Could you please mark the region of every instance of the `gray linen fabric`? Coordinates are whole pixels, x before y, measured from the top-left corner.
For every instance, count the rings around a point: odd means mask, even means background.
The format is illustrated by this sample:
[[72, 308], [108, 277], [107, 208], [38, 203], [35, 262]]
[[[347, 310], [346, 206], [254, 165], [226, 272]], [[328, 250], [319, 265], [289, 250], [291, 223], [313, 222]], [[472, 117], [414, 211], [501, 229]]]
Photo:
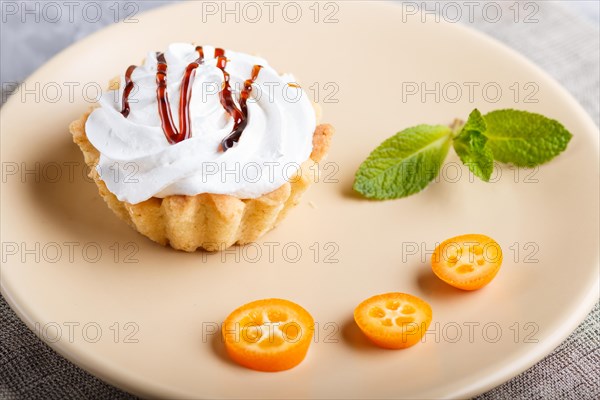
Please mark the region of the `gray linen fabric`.
[[[461, 22], [498, 39], [523, 54], [548, 72], [574, 95], [598, 125], [600, 118], [600, 36], [598, 26], [598, 2], [535, 3], [536, 8], [524, 8], [526, 3], [521, 3], [520, 22], [515, 23], [513, 18], [501, 18], [497, 23], [483, 17], [481, 12], [475, 13], [472, 22], [464, 15]], [[17, 318], [4, 299], [0, 297], [0, 399], [41, 399], [50, 398], [73, 399], [128, 399], [134, 397], [95, 378], [55, 353], [41, 341]], [[600, 307], [598, 303], [582, 324], [551, 354], [522, 374], [482, 395], [477, 399], [517, 399], [524, 398], [547, 399], [600, 399]], [[84, 22], [77, 15], [74, 23], [54, 23], [24, 24], [13, 19], [1, 24], [0, 79], [2, 83], [21, 81], [54, 54], [71, 43], [112, 22], [113, 18], [107, 8], [115, 2], [103, 3], [103, 18], [94, 23]], [[505, 16], [514, 13], [515, 1], [496, 2], [502, 9]], [[138, 2], [140, 11], [163, 5], [166, 1]], [[532, 12], [536, 22], [524, 23], [523, 19]], [[582, 10], [586, 12], [584, 16], [573, 14]]]

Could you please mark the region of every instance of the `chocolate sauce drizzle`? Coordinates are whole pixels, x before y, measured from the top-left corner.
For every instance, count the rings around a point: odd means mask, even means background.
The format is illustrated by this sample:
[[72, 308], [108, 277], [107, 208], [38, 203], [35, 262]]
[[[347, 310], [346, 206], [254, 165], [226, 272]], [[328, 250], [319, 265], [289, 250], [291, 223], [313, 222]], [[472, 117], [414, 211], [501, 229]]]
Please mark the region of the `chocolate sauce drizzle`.
[[[197, 68], [204, 63], [204, 54], [202, 46], [196, 46], [198, 58], [187, 66], [181, 83], [179, 109], [179, 129], [175, 126], [172, 115], [167, 90], [167, 64], [164, 53], [157, 53], [157, 71], [156, 75], [158, 110], [163, 131], [170, 144], [175, 144], [191, 137], [191, 119], [189, 110], [192, 93], [192, 83]], [[217, 67], [223, 72], [224, 80], [222, 89], [219, 94], [221, 103], [225, 110], [234, 119], [234, 126], [231, 133], [222, 140], [219, 150], [224, 152], [234, 146], [239, 140], [248, 122], [248, 114], [247, 101], [252, 90], [252, 85], [256, 80], [263, 66], [257, 65], [253, 66], [251, 77], [244, 82], [244, 87], [240, 93], [239, 108], [233, 98], [230, 82], [230, 75], [225, 69], [228, 61], [222, 48], [216, 48], [214, 56], [217, 60]], [[131, 76], [136, 67], [132, 65], [127, 69], [125, 77], [125, 87], [122, 102], [122, 114], [126, 119], [130, 113], [129, 96], [134, 85]]]
[[223, 72], [224, 78], [224, 84], [220, 96], [221, 104], [234, 121], [233, 131], [222, 140], [220, 147], [221, 151], [226, 151], [238, 142], [248, 122], [247, 100], [252, 90], [252, 85], [257, 78], [262, 66], [256, 64], [253, 68], [251, 78], [245, 81], [244, 86], [240, 94], [239, 105], [239, 109], [233, 99], [230, 84], [230, 75], [225, 69], [228, 61], [224, 54], [224, 50], [217, 48], [215, 51], [215, 56], [217, 59], [217, 67]]
[[189, 105], [191, 98], [192, 86], [190, 83], [195, 75], [195, 71], [198, 66], [204, 63], [204, 56], [202, 47], [199, 46], [195, 49], [198, 53], [198, 58], [187, 66], [181, 85], [179, 109], [179, 129], [175, 126], [172, 115], [167, 90], [167, 64], [164, 53], [157, 53], [157, 72], [156, 76], [158, 109], [159, 115], [161, 119], [162, 128], [169, 143], [175, 144], [191, 137], [191, 125], [189, 109]]
[[129, 96], [134, 86], [134, 84], [131, 78], [133, 71], [138, 67], [134, 65], [130, 65], [126, 71], [125, 76], [125, 86], [122, 101], [122, 109], [121, 113], [126, 119], [130, 112], [129, 100]]

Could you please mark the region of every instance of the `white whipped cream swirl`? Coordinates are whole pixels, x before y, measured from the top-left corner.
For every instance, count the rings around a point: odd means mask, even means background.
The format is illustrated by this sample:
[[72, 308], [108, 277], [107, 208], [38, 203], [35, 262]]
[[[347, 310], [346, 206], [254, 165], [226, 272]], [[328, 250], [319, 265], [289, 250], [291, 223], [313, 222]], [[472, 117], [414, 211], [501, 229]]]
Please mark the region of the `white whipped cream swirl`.
[[[104, 93], [100, 100], [100, 107], [93, 110], [86, 123], [86, 133], [89, 140], [101, 154], [97, 170], [110, 191], [120, 200], [135, 204], [153, 197], [165, 197], [171, 195], [194, 195], [202, 193], [226, 194], [242, 198], [255, 198], [274, 190], [286, 182], [309, 157], [312, 150], [312, 138], [316, 125], [315, 112], [305, 92], [296, 85], [292, 75], [280, 75], [261, 58], [226, 50], [227, 65], [233, 97], [237, 103], [245, 79], [250, 79], [253, 65], [263, 65], [248, 101], [248, 123], [238, 143], [226, 152], [219, 152], [219, 143], [232, 131], [234, 122], [221, 104], [219, 95], [224, 79], [222, 71], [217, 67], [213, 46], [203, 46], [206, 61], [196, 69], [189, 109], [191, 120], [191, 138], [170, 145], [161, 127], [156, 94], [156, 80], [157, 60], [155, 53], [149, 53], [143, 65], [137, 67], [131, 76], [135, 86], [129, 97], [130, 113], [126, 119], [121, 113], [122, 98], [126, 80], [122, 76], [119, 90]], [[179, 127], [179, 103], [181, 83], [186, 67], [199, 57], [192, 44], [175, 43], [166, 50], [168, 94], [175, 126]]]

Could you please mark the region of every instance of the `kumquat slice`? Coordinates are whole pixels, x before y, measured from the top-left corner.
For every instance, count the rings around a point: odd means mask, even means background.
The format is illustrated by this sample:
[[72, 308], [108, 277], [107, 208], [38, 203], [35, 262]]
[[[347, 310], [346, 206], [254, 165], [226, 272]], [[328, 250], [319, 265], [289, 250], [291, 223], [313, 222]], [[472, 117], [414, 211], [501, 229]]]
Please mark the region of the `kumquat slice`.
[[222, 326], [222, 334], [228, 355], [238, 364], [251, 369], [270, 372], [286, 370], [295, 367], [305, 358], [314, 333], [314, 321], [312, 317], [304, 308], [290, 301], [282, 299], [265, 299], [251, 302], [236, 309], [227, 317]]
[[412, 346], [419, 342], [427, 330], [432, 320], [432, 311], [430, 305], [418, 297], [403, 293], [393, 292], [374, 296], [362, 302], [354, 311], [354, 319], [361, 330], [372, 342], [381, 347], [391, 349], [400, 349]]
[[457, 288], [465, 290], [474, 290], [479, 289], [491, 282], [498, 272], [502, 263], [503, 256], [500, 245], [493, 239], [487, 236], [479, 234], [467, 234], [448, 239], [437, 246], [432, 255], [432, 270], [443, 281]]

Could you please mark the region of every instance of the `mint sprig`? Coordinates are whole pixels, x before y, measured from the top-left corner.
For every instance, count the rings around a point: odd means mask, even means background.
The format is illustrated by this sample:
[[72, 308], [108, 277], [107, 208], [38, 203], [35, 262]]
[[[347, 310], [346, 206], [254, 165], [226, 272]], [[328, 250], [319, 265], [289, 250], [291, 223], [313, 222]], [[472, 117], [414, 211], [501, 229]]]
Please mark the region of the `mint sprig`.
[[422, 190], [438, 176], [451, 144], [460, 159], [475, 175], [484, 181], [488, 182], [493, 172], [494, 162], [509, 163], [519, 167], [534, 167], [549, 161], [565, 150], [572, 136], [559, 122], [538, 114], [509, 109], [493, 111], [484, 116], [475, 108], [463, 126], [456, 129], [441, 125], [420, 125], [406, 129], [389, 138], [376, 148], [361, 165], [356, 173], [353, 189], [368, 198], [383, 200], [406, 197]]

